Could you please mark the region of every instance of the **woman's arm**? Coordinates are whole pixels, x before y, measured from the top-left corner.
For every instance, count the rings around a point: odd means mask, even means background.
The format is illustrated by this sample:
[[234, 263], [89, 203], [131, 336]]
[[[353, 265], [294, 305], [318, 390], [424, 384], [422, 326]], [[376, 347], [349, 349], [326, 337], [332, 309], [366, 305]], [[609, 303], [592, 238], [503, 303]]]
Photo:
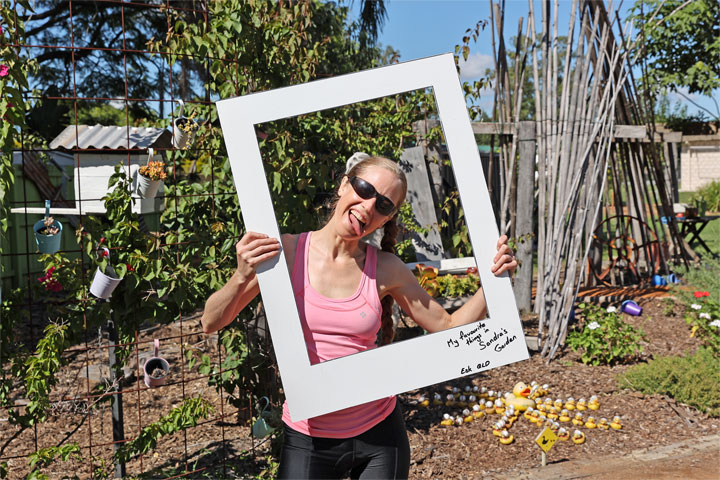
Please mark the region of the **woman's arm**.
[[[437, 301], [433, 298], [418, 284], [417, 280], [410, 270], [396, 257], [388, 255], [388, 263], [390, 278], [388, 291], [398, 303], [400, 307], [412, 317], [415, 322], [429, 332], [434, 332], [474, 322], [484, 317], [488, 311], [482, 288], [478, 290], [464, 305], [452, 314], [448, 314]], [[506, 272], [512, 273], [518, 265], [507, 243], [507, 236], [502, 236], [498, 241], [498, 250], [491, 270], [496, 276]]]
[[204, 333], [212, 333], [228, 325], [239, 313], [260, 292], [255, 270], [259, 264], [277, 255], [280, 251], [280, 244], [278, 240], [256, 232], [247, 232], [236, 245], [237, 268], [227, 283], [219, 290], [210, 296], [206, 302], [201, 321]]

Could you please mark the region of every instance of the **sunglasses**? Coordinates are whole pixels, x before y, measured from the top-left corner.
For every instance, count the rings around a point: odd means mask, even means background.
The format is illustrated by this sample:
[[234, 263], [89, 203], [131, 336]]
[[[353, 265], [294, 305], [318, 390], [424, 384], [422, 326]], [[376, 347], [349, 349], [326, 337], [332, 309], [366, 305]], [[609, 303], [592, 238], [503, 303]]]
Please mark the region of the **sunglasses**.
[[373, 185], [359, 177], [351, 176], [349, 181], [357, 195], [363, 199], [369, 199], [374, 198], [376, 199], [375, 208], [379, 213], [385, 216], [390, 216], [396, 209], [396, 207], [392, 201], [386, 197], [378, 193]]

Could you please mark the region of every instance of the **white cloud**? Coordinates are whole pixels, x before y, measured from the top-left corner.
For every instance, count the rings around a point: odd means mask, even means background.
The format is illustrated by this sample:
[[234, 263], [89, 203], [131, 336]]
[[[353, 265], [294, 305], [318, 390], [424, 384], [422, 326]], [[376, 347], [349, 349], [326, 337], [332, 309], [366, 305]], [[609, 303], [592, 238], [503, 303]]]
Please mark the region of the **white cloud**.
[[459, 63], [461, 74], [460, 76], [462, 80], [474, 80], [484, 76], [487, 69], [492, 69], [494, 65], [492, 56], [477, 52], [479, 53], [471, 53], [466, 62], [461, 56]]

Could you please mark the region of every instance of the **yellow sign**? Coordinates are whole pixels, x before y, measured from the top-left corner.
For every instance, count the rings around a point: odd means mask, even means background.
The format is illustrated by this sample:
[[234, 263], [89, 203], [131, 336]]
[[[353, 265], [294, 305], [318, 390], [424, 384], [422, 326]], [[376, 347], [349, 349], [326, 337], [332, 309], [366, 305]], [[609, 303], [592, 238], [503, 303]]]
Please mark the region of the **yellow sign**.
[[558, 439], [558, 437], [550, 428], [546, 427], [538, 436], [535, 441], [542, 450], [547, 453], [552, 447]]

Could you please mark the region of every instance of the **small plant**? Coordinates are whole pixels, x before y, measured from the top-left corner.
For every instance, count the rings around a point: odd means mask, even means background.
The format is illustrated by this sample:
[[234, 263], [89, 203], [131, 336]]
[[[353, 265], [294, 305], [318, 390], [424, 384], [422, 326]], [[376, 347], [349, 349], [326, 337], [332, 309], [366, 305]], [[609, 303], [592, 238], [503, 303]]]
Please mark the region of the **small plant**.
[[134, 269], [131, 264], [122, 262], [112, 263], [111, 259], [110, 249], [104, 246], [105, 239], [101, 237], [100, 242], [101, 243], [97, 250], [97, 256], [96, 261], [101, 272], [110, 277], [115, 278], [123, 278], [128, 271], [133, 271]]
[[693, 293], [697, 301], [690, 305], [685, 314], [685, 322], [692, 327], [690, 335], [699, 338], [703, 343], [707, 347], [716, 354], [720, 353], [720, 304], [709, 297], [709, 292], [705, 291], [697, 291]]
[[583, 363], [592, 365], [607, 364], [624, 361], [642, 352], [643, 348], [640, 342], [644, 339], [644, 334], [641, 329], [637, 329], [623, 321], [614, 307], [610, 307], [606, 310], [596, 305], [581, 303], [578, 308], [584, 320], [582, 326], [569, 332], [566, 341], [568, 346], [574, 351], [582, 350], [581, 359]]
[[56, 224], [55, 226], [55, 219], [51, 216], [46, 216], [43, 221], [43, 228], [36, 232], [43, 235], [54, 235], [58, 234], [60, 230]]
[[165, 166], [164, 162], [160, 161], [148, 161], [147, 165], [144, 165], [139, 168], [139, 174], [145, 176], [151, 180], [156, 181], [162, 180], [166, 178]]
[[179, 129], [189, 134], [193, 133], [200, 127], [194, 119], [195, 113], [194, 113], [189, 117], [181, 117], [176, 120], [176, 124]]
[[630, 367], [624, 374], [618, 377], [618, 383], [621, 388], [630, 388], [648, 394], [656, 394], [667, 395], [682, 403], [692, 406], [709, 415], [715, 417], [720, 416], [720, 358], [708, 348], [700, 348], [694, 355], [679, 356], [657, 357], [647, 363]]
[[716, 212], [720, 211], [720, 181], [715, 180], [705, 185], [696, 192], [693, 197], [693, 202], [697, 205], [702, 202], [703, 206], [709, 211]]

